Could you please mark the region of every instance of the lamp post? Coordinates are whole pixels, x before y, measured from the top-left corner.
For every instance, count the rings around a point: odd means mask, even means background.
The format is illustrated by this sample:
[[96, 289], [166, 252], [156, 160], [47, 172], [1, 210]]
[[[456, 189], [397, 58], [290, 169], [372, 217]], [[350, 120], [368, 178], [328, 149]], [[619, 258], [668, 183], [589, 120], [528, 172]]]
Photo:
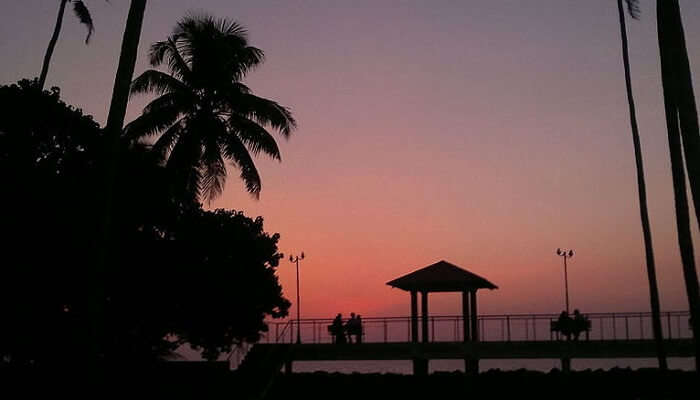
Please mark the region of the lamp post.
[[566, 309], [566, 313], [569, 314], [569, 304], [568, 285], [567, 262], [567, 258], [571, 258], [574, 254], [573, 250], [570, 249], [568, 250], [565, 249], [563, 250], [559, 248], [555, 251], [557, 255], [562, 257], [564, 262], [565, 282]]
[[299, 344], [301, 343], [300, 332], [300, 302], [299, 279], [299, 260], [304, 259], [305, 257], [303, 250], [300, 255], [296, 256], [290, 255], [289, 261], [296, 264], [296, 290], [297, 302], [296, 300], [297, 308], [297, 338], [296, 343]]

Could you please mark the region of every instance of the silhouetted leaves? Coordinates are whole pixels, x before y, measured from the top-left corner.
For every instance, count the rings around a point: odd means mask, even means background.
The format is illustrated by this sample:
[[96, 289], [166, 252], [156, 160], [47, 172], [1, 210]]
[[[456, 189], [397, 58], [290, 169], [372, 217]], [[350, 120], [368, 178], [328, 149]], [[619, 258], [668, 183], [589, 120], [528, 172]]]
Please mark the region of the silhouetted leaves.
[[152, 146], [164, 160], [181, 190], [195, 194], [195, 197], [211, 200], [222, 192], [226, 176], [225, 159], [238, 168], [247, 190], [257, 198], [261, 189], [261, 180], [251, 155], [265, 154], [280, 161], [279, 148], [266, 126], [278, 131], [286, 139], [297, 125], [290, 111], [277, 103], [251, 94], [250, 89], [240, 82], [248, 72], [264, 60], [263, 51], [248, 44], [247, 32], [238, 23], [205, 15], [186, 17], [179, 22], [169, 39], [152, 44], [149, 60], [154, 67], [167, 66], [170, 75], [153, 69], [146, 71], [132, 82], [132, 94], [154, 93], [160, 96], [145, 108], [142, 115], [125, 127], [126, 134], [132, 141], [164, 132]]
[[82, 24], [86, 25], [88, 32], [86, 39], [86, 45], [89, 41], [91, 36], [94, 31], [94, 27], [92, 18], [89, 11], [83, 1], [79, 1], [75, 0], [77, 1], [73, 1], [74, 12], [76, 16]]
[[[252, 219], [237, 211], [205, 211], [192, 198], [175, 194], [170, 172], [160, 162], [160, 158], [144, 145], [122, 143], [115, 186], [112, 244], [105, 274], [104, 320], [108, 323], [103, 343], [107, 360], [150, 360], [169, 355], [177, 347], [188, 342], [211, 360], [237, 343], [256, 340], [265, 329], [264, 316], [285, 316], [289, 307], [275, 273], [281, 255], [276, 247], [280, 236], [264, 233], [262, 218]], [[104, 175], [106, 139], [91, 117], [61, 102], [58, 89], [42, 92], [33, 82], [23, 81], [16, 85], [0, 87], [0, 178], [6, 189], [0, 200], [0, 219], [3, 223], [2, 260], [0, 279], [5, 287], [0, 292], [0, 313], [3, 319], [0, 334], [0, 360], [14, 364], [79, 363], [89, 356], [89, 283], [92, 278], [100, 211], [96, 189]]]

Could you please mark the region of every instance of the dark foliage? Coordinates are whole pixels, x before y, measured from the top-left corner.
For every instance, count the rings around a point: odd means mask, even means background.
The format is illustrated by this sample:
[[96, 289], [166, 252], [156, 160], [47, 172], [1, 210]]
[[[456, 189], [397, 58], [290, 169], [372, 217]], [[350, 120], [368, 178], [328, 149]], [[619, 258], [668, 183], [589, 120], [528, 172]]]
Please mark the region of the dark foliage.
[[142, 140], [159, 135], [153, 146], [154, 153], [160, 156], [180, 188], [189, 193], [196, 193], [197, 198], [210, 200], [221, 194], [225, 184], [227, 160], [240, 171], [240, 176], [250, 193], [258, 198], [261, 188], [261, 179], [252, 157], [261, 153], [281, 161], [279, 147], [267, 128], [278, 131], [283, 137], [288, 138], [297, 125], [289, 110], [276, 102], [256, 96], [242, 81], [248, 72], [263, 62], [263, 51], [249, 45], [246, 30], [235, 22], [204, 15], [183, 17], [167, 40], [154, 43], [150, 51], [150, 62], [153, 67], [167, 67], [169, 74], [153, 69], [143, 73], [132, 82], [131, 94], [153, 93], [159, 96], [145, 107], [141, 116], [127, 125], [125, 129], [126, 135], [133, 140]]
[[[234, 211], [204, 211], [198, 203], [173, 200], [165, 170], [143, 146], [122, 144], [116, 180], [114, 206], [114, 232], [106, 274], [104, 305], [106, 328], [102, 342], [106, 360], [153, 360], [168, 354], [179, 345], [189, 342], [211, 360], [238, 342], [256, 340], [266, 328], [264, 317], [286, 316], [289, 303], [283, 296], [274, 270], [282, 256], [276, 247], [280, 236], [264, 233], [262, 217], [254, 220]], [[0, 178], [6, 189], [0, 199], [0, 217], [3, 229], [0, 302], [0, 355], [4, 363], [25, 364], [79, 363], [92, 355], [87, 345], [90, 330], [88, 293], [92, 281], [99, 216], [97, 188], [104, 172], [105, 138], [94, 120], [60, 101], [58, 88], [41, 92], [35, 82], [23, 81], [16, 85], [0, 87]]]

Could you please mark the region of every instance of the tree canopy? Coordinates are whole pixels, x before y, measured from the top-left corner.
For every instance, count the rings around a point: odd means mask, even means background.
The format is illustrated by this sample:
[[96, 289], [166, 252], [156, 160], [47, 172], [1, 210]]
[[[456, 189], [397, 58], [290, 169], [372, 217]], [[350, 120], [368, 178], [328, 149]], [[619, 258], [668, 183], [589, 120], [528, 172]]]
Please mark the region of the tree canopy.
[[153, 151], [162, 158], [175, 180], [177, 187], [188, 193], [195, 193], [197, 198], [211, 199], [221, 194], [225, 183], [227, 160], [240, 171], [240, 176], [249, 192], [257, 198], [261, 189], [261, 180], [252, 156], [264, 154], [279, 161], [282, 157], [275, 140], [266, 127], [276, 130], [287, 139], [296, 125], [291, 112], [277, 102], [256, 96], [242, 81], [248, 72], [263, 62], [263, 52], [249, 44], [246, 30], [236, 22], [203, 15], [183, 17], [167, 40], [154, 43], [150, 51], [150, 62], [153, 67], [167, 66], [168, 73], [153, 69], [146, 71], [134, 80], [131, 88], [132, 94], [154, 93], [159, 96], [145, 107], [142, 115], [125, 127], [127, 137], [136, 140], [159, 135], [153, 146]]
[[[107, 277], [103, 307], [108, 326], [102, 338], [103, 357], [116, 360], [156, 359], [187, 343], [211, 360], [240, 342], [257, 340], [266, 329], [265, 316], [286, 317], [290, 303], [283, 296], [275, 271], [281, 256], [277, 247], [279, 235], [265, 233], [262, 218], [251, 219], [240, 212], [228, 210], [206, 211], [195, 201], [174, 200], [166, 170], [146, 147], [124, 141], [121, 146], [115, 189], [112, 254], [105, 271]], [[4, 233], [0, 277], [5, 287], [0, 293], [0, 311], [4, 327], [0, 331], [0, 359], [13, 364], [65, 362], [91, 356], [86, 344], [89, 331], [89, 286], [100, 213], [97, 188], [105, 169], [106, 138], [98, 124], [89, 116], [61, 101], [59, 90], [41, 91], [34, 82], [22, 81], [15, 85], [0, 86], [0, 177], [7, 186], [0, 202]]]

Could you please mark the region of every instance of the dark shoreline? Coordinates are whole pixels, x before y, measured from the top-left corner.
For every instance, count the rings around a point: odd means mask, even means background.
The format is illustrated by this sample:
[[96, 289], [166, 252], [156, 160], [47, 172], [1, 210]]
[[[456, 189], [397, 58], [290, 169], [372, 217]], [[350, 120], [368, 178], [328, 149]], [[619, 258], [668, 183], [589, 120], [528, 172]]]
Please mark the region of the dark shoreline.
[[175, 365], [166, 368], [144, 369], [137, 368], [113, 370], [103, 384], [90, 383], [90, 373], [72, 373], [58, 369], [41, 373], [37, 370], [12, 371], [0, 369], [0, 383], [4, 389], [0, 389], [5, 398], [39, 398], [88, 397], [120, 400], [136, 398], [159, 399], [246, 399], [249, 394], [266, 392], [266, 400], [367, 400], [371, 399], [394, 400], [506, 399], [641, 399], [700, 399], [700, 374], [694, 371], [672, 370], [665, 372], [649, 368], [643, 369], [615, 368], [608, 370], [582, 370], [565, 373], [557, 369], [545, 372], [524, 369], [505, 371], [494, 369], [485, 371], [475, 376], [459, 372], [436, 372], [426, 376], [420, 376], [386, 373], [330, 373], [326, 372], [278, 374], [269, 386], [261, 376], [243, 376], [220, 366], [196, 363]]
[[267, 399], [325, 399], [337, 400], [350, 399], [355, 400], [378, 399], [458, 399], [462, 398], [481, 399], [503, 398], [564, 399], [693, 399], [700, 398], [700, 376], [694, 371], [672, 370], [664, 373], [656, 369], [628, 369], [615, 368], [608, 370], [586, 370], [564, 373], [557, 369], [547, 372], [524, 370], [507, 371], [495, 370], [484, 371], [477, 376], [472, 376], [459, 372], [437, 372], [424, 377], [398, 374], [349, 374], [318, 372], [278, 376], [268, 393]]

